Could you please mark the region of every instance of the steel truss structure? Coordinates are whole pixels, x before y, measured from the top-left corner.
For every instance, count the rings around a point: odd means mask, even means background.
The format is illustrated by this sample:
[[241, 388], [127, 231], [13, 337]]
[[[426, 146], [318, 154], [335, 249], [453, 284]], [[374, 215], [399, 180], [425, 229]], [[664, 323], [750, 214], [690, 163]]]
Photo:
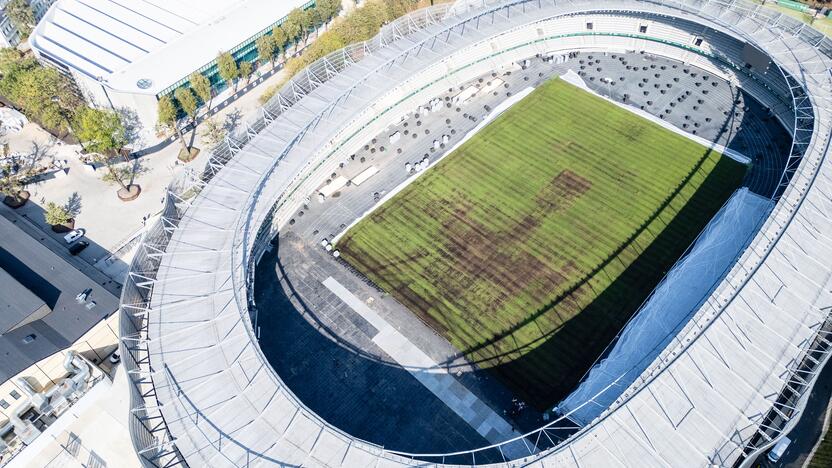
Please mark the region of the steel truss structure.
[[[832, 42], [805, 24], [745, 0], [525, 0], [503, 1], [481, 0], [421, 9], [386, 26], [377, 37], [321, 58], [289, 82], [244, 129], [217, 146], [202, 173], [190, 172], [169, 186], [161, 219], [147, 231], [123, 289], [121, 313], [122, 354], [131, 383], [129, 427], [136, 451], [146, 466], [250, 466], [273, 465], [336, 466], [394, 466], [433, 463], [475, 464], [484, 461], [513, 465], [570, 466], [605, 464], [652, 466], [741, 465], [771, 444], [796, 421], [820, 369], [828, 359], [832, 329], [830, 288], [832, 165], [827, 159], [832, 118]], [[593, 422], [579, 429], [557, 420], [522, 437], [489, 447], [448, 454], [412, 454], [389, 451], [346, 434], [319, 418], [288, 390], [260, 352], [249, 313], [257, 313], [250, 289], [255, 263], [279, 228], [341, 160], [397, 118], [440, 92], [508, 63], [551, 51], [638, 49], [693, 63], [739, 82], [790, 124], [794, 140], [777, 204], [757, 236], [703, 307], [647, 370]], [[768, 54], [783, 74], [755, 74], [735, 65], [724, 68], [713, 63], [740, 64], [742, 44], [748, 42]], [[652, 22], [650, 35], [631, 34], [646, 17]], [[593, 34], [579, 34], [591, 17]], [[703, 47], [692, 47], [694, 37], [705, 37]]]

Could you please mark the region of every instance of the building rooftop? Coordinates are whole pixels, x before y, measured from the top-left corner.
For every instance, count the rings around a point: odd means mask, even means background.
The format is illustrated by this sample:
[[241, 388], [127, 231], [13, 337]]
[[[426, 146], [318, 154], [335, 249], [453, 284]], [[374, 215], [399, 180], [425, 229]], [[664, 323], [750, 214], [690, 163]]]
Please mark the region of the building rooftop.
[[41, 318], [50, 312], [51, 308], [39, 297], [2, 268], [0, 268], [0, 336], [30, 322]]
[[[118, 307], [118, 299], [105, 289], [5, 218], [0, 216], [0, 268], [25, 289], [0, 285], [0, 295], [12, 294], [16, 297], [24, 295], [28, 291], [49, 306], [52, 311], [0, 334], [0, 382], [4, 382], [38, 361], [70, 346], [101, 320], [115, 312]], [[78, 303], [75, 296], [87, 289], [92, 289], [86, 302]], [[0, 321], [5, 330], [6, 319]], [[94, 302], [95, 306], [88, 308]]]
[[173, 1], [145, 0], [58, 0], [38, 24], [29, 40], [34, 49], [78, 72], [98, 80], [111, 89], [127, 92], [154, 95], [210, 62], [221, 52], [232, 48], [284, 17], [294, 8], [306, 4], [309, 0], [177, 0]]
[[7, 459], [3, 459], [0, 452], [0, 465], [8, 460], [7, 468], [38, 467], [55, 467], [70, 468], [99, 467], [140, 468], [141, 465], [129, 438], [127, 415], [129, 411], [129, 394], [123, 365], [110, 372], [113, 380], [102, 375], [95, 368], [91, 379], [90, 386], [83, 395], [46, 427], [36, 439], [25, 447], [14, 447], [20, 449], [15, 453], [6, 453]]

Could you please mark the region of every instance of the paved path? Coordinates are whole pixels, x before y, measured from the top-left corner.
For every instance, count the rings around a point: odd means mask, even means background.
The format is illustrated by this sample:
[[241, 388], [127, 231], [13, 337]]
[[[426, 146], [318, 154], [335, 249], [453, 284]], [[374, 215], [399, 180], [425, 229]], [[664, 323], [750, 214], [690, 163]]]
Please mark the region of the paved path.
[[375, 328], [377, 332], [371, 340], [420, 382], [481, 435], [493, 444], [521, 435], [512, 429], [511, 425], [478, 398], [445, 370], [363, 302], [332, 277], [328, 277], [322, 284], [327, 288]]

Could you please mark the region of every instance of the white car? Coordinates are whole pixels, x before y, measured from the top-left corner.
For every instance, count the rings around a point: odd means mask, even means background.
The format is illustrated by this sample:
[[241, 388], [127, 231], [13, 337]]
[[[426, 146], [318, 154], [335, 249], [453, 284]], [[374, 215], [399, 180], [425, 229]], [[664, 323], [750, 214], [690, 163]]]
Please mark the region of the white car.
[[65, 235], [64, 238], [67, 244], [70, 244], [83, 236], [85, 232], [84, 229], [74, 229]]
[[785, 453], [789, 446], [791, 442], [790, 438], [783, 436], [777, 443], [768, 454], [767, 457], [770, 461], [775, 463], [778, 462]]

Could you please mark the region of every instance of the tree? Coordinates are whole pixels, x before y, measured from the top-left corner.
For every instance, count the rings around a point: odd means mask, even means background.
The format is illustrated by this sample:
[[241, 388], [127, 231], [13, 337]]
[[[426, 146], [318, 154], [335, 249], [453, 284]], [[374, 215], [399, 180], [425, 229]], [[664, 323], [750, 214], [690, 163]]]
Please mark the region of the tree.
[[14, 26], [21, 33], [21, 38], [25, 40], [30, 34], [36, 23], [33, 12], [27, 0], [12, 0], [5, 6], [5, 11]]
[[[193, 124], [193, 131], [196, 132], [197, 125], [198, 103], [196, 97], [190, 88], [179, 87], [174, 93], [174, 97], [182, 109], [188, 116]], [[187, 162], [195, 158], [199, 151], [191, 147], [186, 145], [186, 152], [184, 153], [180, 152], [179, 159], [183, 161]]]
[[257, 39], [255, 43], [256, 47], [258, 51], [258, 57], [262, 62], [269, 61], [274, 67], [274, 62], [275, 50], [276, 46], [273, 37], [269, 35], [264, 35]]
[[273, 42], [278, 52], [282, 52], [284, 56], [286, 52], [288, 39], [288, 35], [284, 29], [280, 26], [275, 26], [272, 31]]
[[20, 178], [6, 172], [3, 172], [3, 174], [0, 178], [0, 193], [5, 194], [4, 202], [10, 207], [17, 208], [23, 205], [28, 199], [28, 194], [24, 193], [24, 186], [23, 182]]
[[316, 8], [320, 8], [322, 11], [322, 16], [328, 21], [335, 17], [340, 13], [342, 6], [341, 0], [321, 0], [318, 2], [316, 2]]
[[243, 61], [240, 65], [240, 74], [242, 78], [246, 80], [246, 84], [249, 84], [253, 69], [251, 62], [247, 61]]
[[312, 25], [317, 34], [319, 28], [326, 23], [330, 19], [326, 15], [324, 9], [316, 6], [316, 7], [310, 10], [311, 11]]
[[3, 150], [2, 159], [0, 159], [0, 194], [5, 194], [4, 203], [15, 208], [22, 206], [28, 198], [28, 193], [23, 193], [25, 184], [23, 179], [28, 175], [20, 173], [24, 168], [18, 156], [10, 154], [8, 144], [4, 141], [2, 146]]
[[77, 119], [78, 137], [85, 142], [85, 146], [89, 152], [100, 154], [112, 154], [123, 147], [126, 141], [125, 136], [125, 130], [117, 113], [113, 111], [85, 107], [77, 112]]
[[207, 112], [210, 110], [210, 102], [212, 98], [212, 87], [210, 81], [205, 76], [198, 72], [194, 72], [189, 76], [190, 87], [204, 104], [208, 106]]
[[212, 118], [205, 121], [203, 125], [203, 129], [201, 135], [203, 138], [203, 142], [210, 147], [213, 147], [222, 142], [227, 134], [226, 128], [218, 122], [216, 118]]
[[27, 184], [42, 168], [45, 160], [54, 158], [54, 154], [49, 151], [50, 146], [31, 141], [31, 149], [27, 152], [11, 152], [9, 145], [4, 139], [5, 131], [0, 129], [0, 169], [0, 192], [8, 197], [4, 200], [8, 206], [19, 207], [28, 199], [29, 193], [24, 189]]
[[[277, 92], [294, 74], [321, 57], [346, 45], [369, 39], [376, 35], [383, 25], [416, 8], [421, 3], [411, 0], [365, 0], [361, 7], [352, 10], [339, 21], [335, 22], [308, 47], [304, 51], [300, 56], [288, 59], [284, 64], [286, 75], [281, 81], [268, 88], [259, 98], [263, 104], [274, 96]], [[286, 33], [287, 41], [300, 35], [299, 24], [301, 11], [297, 9], [292, 11], [282, 25], [273, 31], [273, 35], [279, 45], [278, 37], [279, 29]], [[320, 8], [327, 13], [324, 17], [336, 16], [340, 10], [340, 0], [316, 0], [316, 8]]]
[[166, 95], [159, 99], [157, 106], [157, 118], [160, 124], [170, 127], [175, 131], [182, 145], [184, 154], [191, 154], [191, 148], [186, 141], [182, 132], [177, 123], [177, 111], [176, 106], [170, 96]]
[[181, 107], [183, 111], [187, 114], [193, 123], [195, 123], [198, 109], [198, 102], [194, 93], [190, 88], [180, 87], [175, 90], [174, 97]]
[[53, 226], [58, 226], [67, 224], [72, 218], [70, 211], [65, 206], [57, 204], [51, 201], [46, 203], [44, 215], [47, 223]]
[[32, 120], [40, 122], [43, 126], [57, 131], [70, 130], [74, 113], [83, 103], [82, 97], [70, 79], [51, 68], [44, 67], [31, 57], [23, 57], [17, 52], [10, 49], [2, 49], [0, 56], [0, 93], [15, 104], [18, 108]]
[[218, 55], [217, 60], [220, 77], [230, 85], [239, 77], [239, 70], [235, 61], [229, 52], [225, 52]]
[[6, 74], [12, 66], [21, 60], [22, 54], [18, 49], [12, 48], [7, 47], [5, 48], [0, 48], [0, 73]]
[[301, 10], [301, 15], [299, 16], [300, 28], [300, 33], [301, 37], [304, 41], [305, 46], [307, 42], [309, 37], [310, 32], [314, 26], [315, 18], [314, 9], [309, 9]]
[[281, 26], [281, 27], [285, 32], [287, 36], [288, 42], [296, 43], [302, 31], [303, 18], [304, 14], [299, 8], [294, 8], [288, 15], [286, 19]]
[[135, 166], [129, 167], [117, 165], [117, 151], [121, 149], [126, 142], [126, 132], [118, 114], [113, 111], [84, 107], [77, 112], [76, 135], [84, 144], [88, 152], [92, 153], [94, 160], [107, 168], [107, 174], [102, 178], [107, 182], [115, 183], [120, 186], [120, 198], [127, 198], [133, 194], [138, 195], [139, 186], [133, 186], [132, 182], [135, 175]]

